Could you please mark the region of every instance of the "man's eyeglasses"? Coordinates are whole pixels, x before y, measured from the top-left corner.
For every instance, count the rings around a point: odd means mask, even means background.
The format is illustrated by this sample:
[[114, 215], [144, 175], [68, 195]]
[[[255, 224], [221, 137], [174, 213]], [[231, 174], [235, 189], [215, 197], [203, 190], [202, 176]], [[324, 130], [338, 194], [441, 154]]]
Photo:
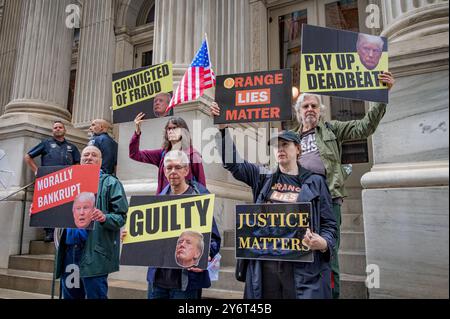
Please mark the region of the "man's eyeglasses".
[[165, 167], [165, 170], [169, 172], [173, 170], [178, 171], [186, 167], [186, 165], [176, 165], [174, 166], [169, 166]]

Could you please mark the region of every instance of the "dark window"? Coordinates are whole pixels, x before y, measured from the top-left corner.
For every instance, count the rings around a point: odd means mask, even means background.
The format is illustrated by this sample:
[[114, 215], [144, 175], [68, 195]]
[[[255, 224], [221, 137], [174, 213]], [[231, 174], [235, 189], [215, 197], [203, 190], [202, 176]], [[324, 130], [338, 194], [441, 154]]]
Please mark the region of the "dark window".
[[152, 64], [152, 51], [147, 51], [142, 53], [142, 60], [141, 65], [142, 67], [147, 66], [153, 65]]
[[76, 70], [71, 70], [70, 75], [70, 80], [68, 96], [67, 110], [72, 114], [73, 110], [74, 94], [75, 90], [76, 78]]
[[146, 24], [150, 23], [153, 23], [155, 18], [155, 5], [153, 5], [150, 10], [147, 16], [145, 24], [146, 22]]
[[[357, 0], [340, 0], [325, 5], [326, 26], [332, 28], [356, 32], [359, 32], [359, 21]], [[348, 121], [362, 119], [365, 114], [365, 103], [361, 101], [344, 99], [331, 96], [330, 100], [331, 120]], [[365, 163], [369, 161], [367, 139], [354, 141], [344, 142], [342, 148], [342, 157], [341, 159], [343, 164], [356, 163]]]
[[[296, 11], [278, 18], [280, 46], [280, 66], [282, 69], [287, 68], [292, 68], [292, 85], [298, 87], [300, 84], [300, 66], [301, 44], [301, 37], [302, 25], [307, 23], [307, 9], [304, 10]], [[283, 121], [281, 125], [283, 129], [291, 129], [297, 126], [297, 122], [294, 118], [292, 121]], [[295, 114], [294, 109], [292, 114]]]

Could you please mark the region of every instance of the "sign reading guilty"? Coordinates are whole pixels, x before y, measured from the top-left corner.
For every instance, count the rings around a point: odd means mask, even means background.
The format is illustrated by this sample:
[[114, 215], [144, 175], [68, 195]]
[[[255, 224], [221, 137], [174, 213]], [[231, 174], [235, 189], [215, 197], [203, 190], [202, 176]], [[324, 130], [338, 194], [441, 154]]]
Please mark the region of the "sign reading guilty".
[[270, 204], [236, 205], [236, 258], [268, 260], [277, 260], [307, 262], [313, 262], [313, 253], [307, 246], [303, 244], [303, 239], [306, 232], [307, 228], [313, 229], [311, 214], [311, 203], [296, 203], [294, 204]]
[[[160, 267], [165, 268], [184, 268], [193, 266], [203, 269], [207, 267], [214, 209], [214, 194], [190, 196], [132, 196], [126, 222], [127, 235], [124, 239], [121, 260], [121, 265], [130, 265]], [[189, 242], [190, 248], [186, 246], [185, 240]], [[192, 256], [187, 256], [189, 251]]]
[[221, 115], [214, 117], [214, 124], [278, 121], [291, 120], [292, 115], [291, 104], [291, 97], [292, 77], [290, 68], [282, 70], [218, 76], [216, 80], [216, 100], [221, 109]]
[[156, 111], [153, 101], [156, 96], [162, 93], [170, 93], [173, 91], [172, 70], [172, 62], [165, 63], [136, 69], [125, 71], [113, 74], [112, 90], [113, 114], [113, 123], [120, 123], [133, 121], [137, 114], [141, 112], [145, 113], [147, 118], [155, 118], [165, 116], [172, 115], [173, 111], [169, 114], [162, 114]]
[[300, 92], [316, 93], [354, 99], [388, 103], [388, 89], [378, 78], [383, 71], [388, 71], [388, 55], [386, 38], [367, 34], [332, 29], [307, 25], [303, 25], [300, 83]]

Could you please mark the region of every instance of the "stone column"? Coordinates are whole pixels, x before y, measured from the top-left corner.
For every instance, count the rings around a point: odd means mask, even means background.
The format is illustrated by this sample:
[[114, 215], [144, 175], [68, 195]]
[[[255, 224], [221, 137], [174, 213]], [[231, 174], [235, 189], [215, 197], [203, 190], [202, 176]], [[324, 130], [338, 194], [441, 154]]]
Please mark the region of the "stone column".
[[448, 1], [431, 1], [387, 0], [382, 2], [385, 27], [381, 34], [389, 38], [390, 69], [396, 77], [396, 85], [390, 93], [390, 102], [385, 116], [373, 137], [374, 168], [362, 177], [364, 225], [366, 241], [367, 264], [379, 266], [380, 288], [369, 289], [370, 298], [448, 298], [449, 250], [448, 246], [449, 218], [448, 184], [449, 180], [449, 139], [448, 56]]
[[[154, 64], [168, 61], [172, 61], [174, 68], [174, 90], [200, 46], [205, 32], [207, 33], [213, 70], [218, 75], [251, 71], [250, 0], [156, 0], [153, 60]], [[127, 195], [155, 193], [157, 171], [155, 167], [135, 162], [128, 158], [128, 145], [134, 130], [134, 123], [120, 123], [118, 176], [124, 180]], [[251, 199], [251, 195], [247, 188], [235, 180], [217, 163], [204, 163], [208, 189], [217, 194], [217, 207], [225, 208], [216, 218], [222, 230], [234, 228], [233, 218], [230, 212], [236, 203]], [[186, 120], [198, 151], [202, 153], [202, 148], [212, 141], [212, 137], [207, 134], [209, 128], [214, 126], [208, 112], [209, 103], [213, 100], [213, 90], [208, 90], [202, 98], [176, 107], [174, 113]], [[144, 121], [142, 126], [141, 149], [160, 148], [167, 118]], [[256, 134], [249, 138], [245, 151], [240, 148], [241, 154], [250, 154], [257, 144], [252, 142]], [[236, 188], [237, 192], [230, 192]]]
[[155, 64], [169, 60], [173, 61], [175, 72], [175, 80], [180, 80], [187, 66], [191, 63], [195, 53], [199, 48], [205, 33], [207, 33], [212, 65], [216, 74], [224, 74], [238, 72], [244, 72], [250, 69], [250, 25], [249, 21], [250, 11], [249, 1], [231, 0], [220, 1], [190, 0], [181, 1], [177, 0], [156, 0], [154, 55]]
[[2, 68], [2, 72], [0, 72], [0, 117], [4, 112], [5, 105], [11, 100], [11, 94], [14, 75], [14, 70], [17, 54], [18, 41], [20, 34], [21, 16], [22, 0], [16, 0], [18, 1], [10, 0], [6, 1], [2, 0], [0, 3], [0, 53], [0, 65]]
[[[70, 123], [70, 114], [66, 111], [70, 73], [73, 30], [67, 28], [65, 24], [66, 15], [65, 8], [72, 1], [34, 0], [21, 1], [6, 0], [0, 36], [0, 76], [1, 86], [0, 93], [1, 101], [9, 101], [0, 120], [0, 148], [7, 154], [2, 160], [14, 174], [8, 182], [9, 186], [6, 190], [0, 187], [0, 199], [34, 180], [34, 176], [23, 161], [24, 154], [43, 139], [50, 137], [54, 119], [65, 119], [67, 132], [66, 137], [80, 147], [87, 142], [84, 134], [74, 130]], [[29, 189], [26, 197], [24, 190], [5, 201], [0, 202], [0, 231], [2, 238], [0, 245], [0, 268], [7, 268], [9, 256], [21, 253], [27, 253], [29, 241], [39, 239], [39, 229], [27, 227], [29, 223], [28, 216], [29, 204], [32, 198], [32, 194]]]
[[12, 88], [11, 100], [5, 109], [5, 114], [23, 113], [70, 120], [70, 113], [66, 110], [67, 104], [70, 72], [72, 41], [73, 30], [65, 27], [65, 9], [71, 0], [54, 1], [48, 0], [33, 0], [24, 2], [20, 33], [14, 82]]
[[267, 36], [268, 32], [267, 21], [267, 9], [264, 0], [251, 0], [250, 3], [251, 7], [250, 11], [251, 19], [251, 62], [253, 71], [266, 70], [268, 69], [268, 45]]
[[115, 46], [114, 23], [115, 1], [107, 0], [85, 0], [83, 4], [80, 31], [79, 57], [74, 102], [74, 110], [72, 122], [75, 127], [82, 128], [88, 127], [93, 119], [102, 118], [111, 121], [111, 103], [112, 95], [111, 84], [115, 61]]

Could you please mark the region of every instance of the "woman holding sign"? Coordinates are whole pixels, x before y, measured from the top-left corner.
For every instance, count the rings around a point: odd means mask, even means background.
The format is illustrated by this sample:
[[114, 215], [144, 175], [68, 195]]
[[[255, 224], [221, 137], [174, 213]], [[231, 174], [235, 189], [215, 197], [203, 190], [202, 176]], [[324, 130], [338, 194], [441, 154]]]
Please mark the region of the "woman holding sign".
[[163, 143], [162, 148], [150, 150], [140, 150], [139, 146], [141, 134], [141, 125], [146, 113], [140, 112], [134, 120], [136, 128], [129, 145], [129, 157], [136, 161], [155, 165], [159, 168], [158, 175], [158, 182], [156, 194], [160, 193], [164, 187], [168, 185], [168, 181], [164, 173], [164, 158], [167, 153], [172, 150], [182, 150], [189, 157], [190, 165], [188, 180], [194, 180], [206, 186], [206, 181], [200, 153], [192, 147], [190, 132], [186, 122], [180, 117], [173, 117], [168, 120], [163, 135]]
[[[331, 298], [331, 269], [329, 263], [335, 243], [336, 223], [331, 206], [331, 197], [326, 184], [325, 177], [311, 172], [298, 165], [298, 160], [301, 150], [299, 136], [293, 132], [283, 131], [269, 141], [275, 148], [277, 163], [277, 169], [272, 172], [264, 168], [240, 159], [230, 134], [224, 125], [219, 125], [220, 132], [215, 139], [221, 154], [224, 167], [237, 179], [249, 185], [252, 189], [254, 203], [260, 204], [273, 203], [302, 202], [312, 202], [312, 216], [316, 216], [319, 221], [313, 229], [308, 228], [303, 239], [303, 244], [313, 251], [314, 259], [311, 263], [300, 262], [248, 260], [245, 269], [245, 290], [244, 297], [251, 299], [318, 299]], [[220, 109], [217, 103], [213, 103], [210, 109], [213, 116], [219, 116]], [[236, 159], [231, 163], [227, 163], [224, 159]]]

